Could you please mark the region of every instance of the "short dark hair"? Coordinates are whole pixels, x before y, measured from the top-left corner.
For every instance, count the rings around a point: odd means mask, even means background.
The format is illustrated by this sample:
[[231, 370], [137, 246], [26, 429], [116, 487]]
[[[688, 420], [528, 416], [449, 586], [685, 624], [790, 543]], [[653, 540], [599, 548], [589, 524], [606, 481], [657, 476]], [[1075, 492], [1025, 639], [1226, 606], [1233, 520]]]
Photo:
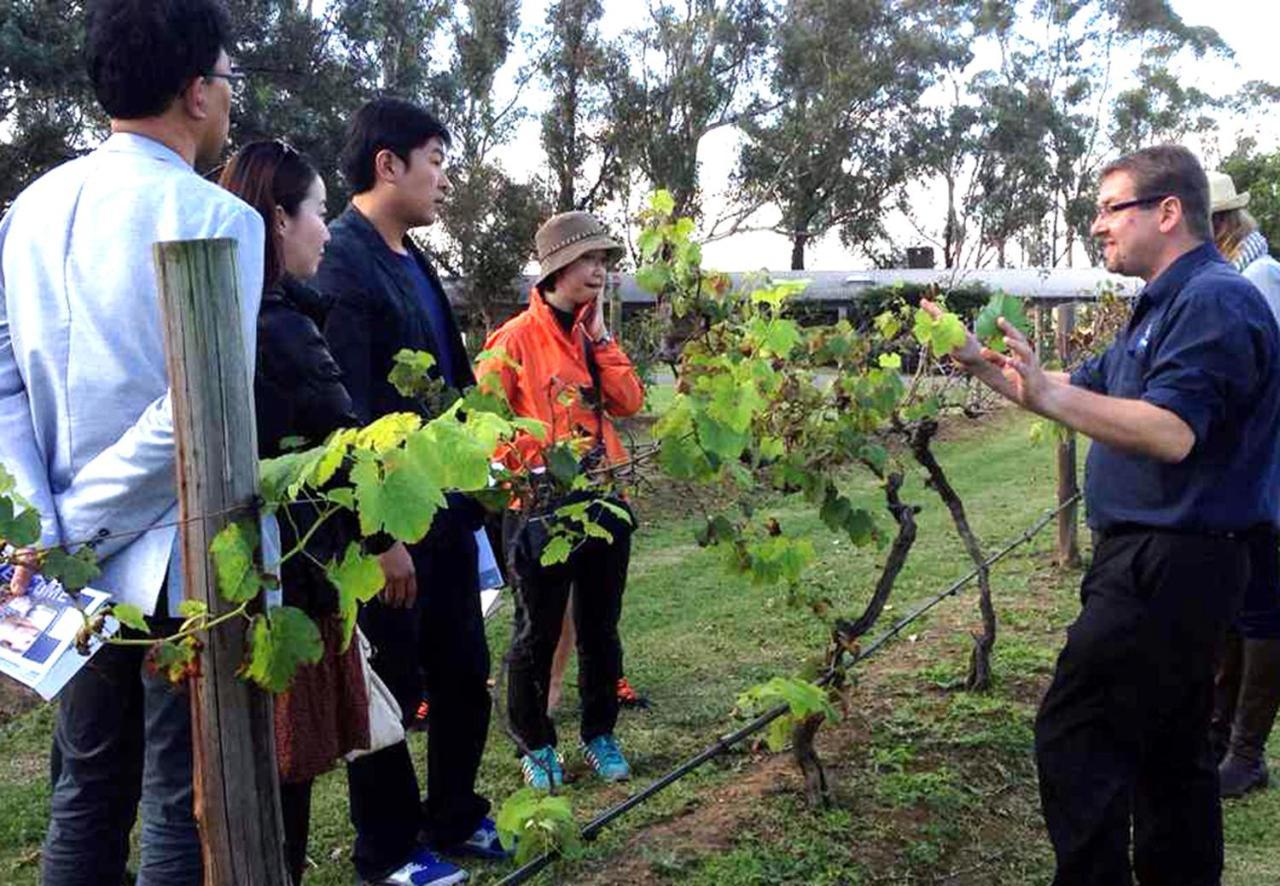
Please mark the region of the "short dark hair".
[[400, 99], [386, 97], [372, 100], [359, 109], [352, 120], [341, 158], [341, 167], [347, 182], [355, 194], [371, 190], [376, 182], [375, 159], [380, 150], [390, 150], [408, 165], [413, 150], [424, 145], [432, 138], [438, 138], [448, 147], [452, 138], [443, 123], [427, 110], [411, 102]]
[[280, 140], [251, 142], [240, 149], [225, 166], [218, 183], [254, 207], [263, 218], [266, 228], [264, 282], [266, 287], [274, 286], [284, 276], [283, 249], [275, 222], [275, 207], [279, 206], [293, 217], [319, 174], [307, 157]]
[[221, 52], [229, 46], [230, 28], [228, 15], [220, 0], [94, 0], [87, 10], [86, 59], [89, 77], [99, 103], [110, 117], [118, 119], [138, 119], [161, 115], [192, 79], [212, 71]]
[[1210, 192], [1207, 176], [1199, 161], [1191, 151], [1180, 145], [1167, 144], [1141, 149], [1105, 165], [1098, 180], [1122, 171], [1132, 177], [1136, 190], [1135, 197], [1169, 195], [1179, 198], [1189, 233], [1203, 241], [1212, 241], [1213, 231], [1210, 219]]

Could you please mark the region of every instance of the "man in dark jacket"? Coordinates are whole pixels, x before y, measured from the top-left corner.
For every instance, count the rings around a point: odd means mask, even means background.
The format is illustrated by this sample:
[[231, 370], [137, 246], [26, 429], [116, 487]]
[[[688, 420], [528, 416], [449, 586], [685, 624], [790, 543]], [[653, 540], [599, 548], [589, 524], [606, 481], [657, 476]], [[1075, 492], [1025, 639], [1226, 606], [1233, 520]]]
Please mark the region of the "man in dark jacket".
[[[458, 498], [437, 514], [426, 538], [414, 545], [397, 544], [380, 557], [388, 583], [379, 599], [365, 608], [359, 621], [375, 650], [373, 666], [395, 695], [407, 717], [412, 717], [422, 696], [422, 673], [431, 699], [428, 739], [428, 790], [419, 815], [416, 777], [403, 744], [362, 758], [348, 767], [352, 818], [358, 833], [353, 860], [363, 880], [379, 882], [412, 854], [420, 828], [432, 847], [489, 856], [501, 854], [485, 800], [474, 792], [474, 783], [487, 735], [490, 707], [487, 685], [489, 657], [478, 593], [475, 532], [482, 524], [480, 508]], [[451, 388], [462, 389], [475, 383], [457, 325], [435, 270], [407, 234], [409, 229], [433, 223], [451, 186], [443, 167], [450, 136], [444, 126], [425, 110], [397, 99], [378, 99], [362, 107], [353, 121], [343, 157], [343, 170], [355, 194], [348, 209], [330, 225], [331, 237], [314, 286], [334, 301], [324, 331], [362, 424], [394, 412], [426, 412], [420, 402], [402, 396], [388, 380], [395, 354], [404, 349], [430, 352], [436, 360], [433, 370]]]

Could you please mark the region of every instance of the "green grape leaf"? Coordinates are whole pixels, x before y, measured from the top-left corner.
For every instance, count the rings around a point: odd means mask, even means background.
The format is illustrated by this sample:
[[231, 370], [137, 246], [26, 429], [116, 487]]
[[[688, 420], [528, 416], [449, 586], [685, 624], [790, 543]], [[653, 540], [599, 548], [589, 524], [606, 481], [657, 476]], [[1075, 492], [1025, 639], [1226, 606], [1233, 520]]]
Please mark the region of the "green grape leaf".
[[651, 209], [655, 212], [665, 216], [669, 216], [674, 212], [675, 206], [674, 198], [668, 190], [664, 189], [659, 189], [652, 194], [649, 201]]
[[302, 610], [288, 606], [281, 606], [254, 617], [251, 632], [249, 660], [244, 670], [245, 676], [266, 690], [277, 693], [286, 690], [300, 664], [316, 664], [323, 655], [323, 643], [318, 627]]
[[656, 258], [663, 242], [662, 234], [654, 228], [647, 228], [638, 235], [636, 243], [638, 252], [643, 260], [648, 261]]
[[668, 266], [656, 263], [642, 266], [637, 270], [635, 276], [635, 284], [643, 290], [653, 294], [658, 294], [664, 291], [671, 282], [671, 272]]
[[918, 308], [915, 315], [914, 335], [920, 344], [929, 347], [935, 356], [945, 356], [964, 345], [967, 338], [967, 333], [961, 320], [954, 313], [944, 312], [936, 321], [922, 308]]
[[429, 371], [436, 363], [434, 356], [428, 352], [402, 349], [393, 356], [393, 366], [388, 376], [389, 381], [403, 397], [412, 398], [428, 392], [428, 386], [432, 380], [429, 375]]
[[663, 470], [676, 479], [694, 479], [706, 477], [711, 471], [710, 465], [697, 442], [688, 435], [666, 436], [661, 439], [658, 460]]
[[540, 557], [540, 565], [547, 566], [565, 562], [572, 552], [573, 547], [569, 540], [563, 535], [556, 535], [549, 539]]
[[579, 472], [579, 461], [567, 443], [559, 443], [544, 450], [543, 456], [546, 467], [553, 477], [562, 483], [569, 484]]
[[254, 598], [265, 585], [254, 558], [257, 545], [256, 528], [244, 521], [236, 521], [226, 525], [215, 537], [210, 546], [220, 595], [229, 602], [237, 604]]
[[355, 444], [381, 454], [401, 446], [407, 437], [422, 426], [422, 421], [417, 415], [405, 412], [386, 414], [360, 430]]
[[792, 730], [796, 724], [814, 714], [821, 714], [825, 720], [835, 721], [839, 719], [839, 714], [831, 703], [825, 690], [809, 682], [790, 677], [775, 677], [764, 683], [753, 687], [740, 694], [737, 701], [738, 709], [749, 715], [761, 713], [783, 704], [788, 707], [788, 714], [775, 720], [766, 738], [766, 742], [772, 751], [777, 752], [784, 748]]
[[385, 583], [385, 577], [377, 557], [364, 553], [358, 543], [353, 541], [348, 546], [341, 560], [334, 560], [326, 565], [325, 570], [328, 580], [338, 591], [339, 613], [342, 619], [343, 635], [342, 651], [346, 650], [353, 634], [360, 604], [369, 602], [381, 591]]
[[111, 608], [111, 614], [123, 625], [146, 635], [151, 632], [145, 616], [141, 608], [135, 605], [126, 603], [116, 603]]
[[580, 832], [574, 819], [569, 801], [562, 795], [547, 795], [527, 787], [512, 794], [501, 806], [494, 820], [503, 847], [515, 852], [515, 864], [523, 864], [550, 851], [555, 851], [566, 857], [572, 857], [580, 845]]
[[146, 660], [147, 667], [153, 672], [164, 676], [172, 683], [179, 683], [194, 669], [197, 652], [196, 644], [193, 638], [185, 638], [180, 641], [166, 641], [158, 642], [149, 648]]
[[900, 355], [896, 353], [884, 353], [878, 356], [877, 363], [881, 369], [896, 371], [900, 371], [902, 366], [902, 360]]
[[401, 542], [418, 542], [428, 531], [437, 510], [445, 504], [443, 493], [428, 470], [420, 462], [401, 450], [387, 452], [380, 467], [377, 457], [365, 450], [357, 450], [355, 463], [350, 475], [354, 486], [362, 534], [366, 536], [385, 531]]
[[204, 601], [195, 599], [183, 599], [178, 606], [178, 614], [185, 619], [199, 618], [208, 615], [208, 606]]
[[901, 330], [901, 322], [897, 314], [892, 311], [885, 311], [875, 317], [874, 322], [875, 329], [881, 337], [887, 341], [895, 338]]
[[0, 541], [18, 548], [31, 546], [39, 541], [41, 533], [41, 522], [38, 512], [28, 506], [15, 516], [15, 511], [18, 506], [13, 498], [4, 495], [0, 500]]
[[61, 548], [53, 548], [45, 551], [42, 557], [40, 571], [48, 579], [57, 580], [67, 592], [74, 593], [88, 586], [100, 573], [95, 553], [91, 547], [85, 545], [72, 554]]
[[355, 492], [353, 488], [347, 487], [326, 490], [323, 495], [324, 498], [348, 510], [355, 511], [356, 507]]
[[993, 294], [976, 319], [974, 327], [974, 334], [982, 344], [992, 349], [1004, 353], [1007, 349], [1004, 343], [1004, 334], [997, 324], [997, 320], [1001, 317], [1024, 334], [1030, 334], [1030, 325], [1024, 311], [1022, 299], [1000, 292]]

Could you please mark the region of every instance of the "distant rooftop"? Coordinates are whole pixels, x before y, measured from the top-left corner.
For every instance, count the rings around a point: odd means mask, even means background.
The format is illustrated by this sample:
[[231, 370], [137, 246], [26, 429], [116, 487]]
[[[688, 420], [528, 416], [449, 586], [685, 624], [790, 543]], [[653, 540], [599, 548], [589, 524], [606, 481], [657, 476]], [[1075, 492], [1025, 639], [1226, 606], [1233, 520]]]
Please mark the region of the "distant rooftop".
[[[992, 291], [1001, 290], [1023, 298], [1051, 301], [1069, 301], [1092, 300], [1108, 290], [1123, 297], [1135, 297], [1144, 283], [1140, 279], [1112, 274], [1098, 268], [1010, 269], [965, 269], [889, 269], [858, 271], [794, 271], [768, 272], [772, 280], [808, 279], [812, 283], [797, 300], [829, 303], [854, 302], [864, 290], [899, 283], [919, 285], [935, 284], [945, 289], [981, 284]], [[623, 274], [620, 293], [624, 304], [651, 305], [655, 297], [637, 287], [633, 274]], [[523, 303], [535, 278], [527, 276], [520, 279], [512, 296]], [[452, 279], [444, 281], [452, 299], [458, 299], [459, 280]], [[735, 282], [764, 273], [731, 273]]]

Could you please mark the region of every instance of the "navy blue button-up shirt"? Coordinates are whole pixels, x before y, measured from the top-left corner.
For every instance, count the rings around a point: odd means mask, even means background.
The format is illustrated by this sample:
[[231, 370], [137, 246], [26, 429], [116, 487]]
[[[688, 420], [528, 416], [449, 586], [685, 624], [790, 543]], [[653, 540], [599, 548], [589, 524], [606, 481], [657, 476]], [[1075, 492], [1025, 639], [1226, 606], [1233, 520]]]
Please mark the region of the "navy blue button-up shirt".
[[1280, 502], [1280, 330], [1258, 290], [1226, 262], [1210, 242], [1181, 256], [1141, 292], [1128, 326], [1107, 351], [1078, 368], [1070, 382], [1100, 394], [1142, 400], [1174, 412], [1193, 430], [1196, 444], [1181, 463], [1170, 464], [1093, 441], [1086, 464], [1085, 499], [1089, 526], [1103, 530], [1126, 524], [1196, 531], [1228, 531], [1279, 522]]

